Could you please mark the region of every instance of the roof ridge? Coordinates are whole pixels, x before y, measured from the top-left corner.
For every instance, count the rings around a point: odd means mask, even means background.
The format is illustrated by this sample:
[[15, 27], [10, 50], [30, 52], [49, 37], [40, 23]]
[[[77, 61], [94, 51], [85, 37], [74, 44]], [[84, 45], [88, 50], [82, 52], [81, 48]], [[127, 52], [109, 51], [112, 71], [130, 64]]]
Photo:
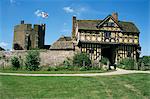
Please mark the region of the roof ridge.
[[76, 21], [102, 21], [102, 19], [79, 19]]
[[123, 22], [130, 23], [135, 23], [132, 21], [117, 21], [119, 22]]
[[[97, 19], [99, 20], [95, 19], [79, 19], [76, 21], [102, 21], [104, 19]], [[118, 20], [118, 22], [122, 22], [131, 23], [135, 24], [134, 23], [133, 21], [124, 21]]]

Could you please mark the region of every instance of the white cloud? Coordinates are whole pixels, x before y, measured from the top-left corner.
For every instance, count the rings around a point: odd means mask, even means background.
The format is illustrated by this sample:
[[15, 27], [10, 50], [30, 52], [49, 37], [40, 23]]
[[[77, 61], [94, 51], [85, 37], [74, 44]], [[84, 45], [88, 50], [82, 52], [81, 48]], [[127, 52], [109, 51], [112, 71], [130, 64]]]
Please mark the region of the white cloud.
[[63, 10], [67, 13], [73, 13], [74, 11], [74, 9], [70, 7], [64, 7]]
[[20, 5], [22, 1], [23, 0], [9, 0], [10, 4], [13, 5]]
[[71, 13], [75, 15], [79, 15], [83, 12], [87, 11], [87, 8], [83, 7], [79, 6], [81, 7], [72, 7], [66, 6], [68, 7], [64, 7], [63, 10], [67, 13]]
[[62, 24], [65, 26], [68, 24], [65, 22]]
[[34, 13], [36, 16], [44, 18], [48, 18], [48, 13], [38, 9], [38, 11], [37, 9]]
[[16, 0], [10, 0], [11, 5], [12, 3], [16, 3]]
[[4, 42], [0, 42], [0, 46], [4, 48], [8, 46], [8, 43]]
[[36, 14], [34, 15], [41, 16], [41, 12], [40, 14], [41, 10], [37, 10], [33, 13]]

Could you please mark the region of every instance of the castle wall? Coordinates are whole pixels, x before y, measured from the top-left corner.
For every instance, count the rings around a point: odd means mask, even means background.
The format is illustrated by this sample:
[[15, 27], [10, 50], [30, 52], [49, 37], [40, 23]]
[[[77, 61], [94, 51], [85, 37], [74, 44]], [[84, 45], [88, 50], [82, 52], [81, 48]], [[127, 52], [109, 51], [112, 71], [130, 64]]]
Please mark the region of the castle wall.
[[[63, 63], [63, 61], [67, 58], [72, 58], [75, 52], [70, 50], [71, 51], [67, 50], [68, 51], [62, 50], [61, 51], [59, 50], [60, 51], [54, 50], [42, 50], [44, 51], [40, 51], [41, 64], [39, 65], [44, 66], [57, 66]], [[5, 66], [10, 66], [11, 64], [11, 57], [16, 56], [17, 56], [22, 59], [25, 60], [25, 57], [27, 53], [27, 51], [23, 50], [18, 50], [9, 52], [0, 51], [0, 57], [5, 56], [6, 58], [4, 59], [9, 61], [7, 63], [5, 60]], [[0, 66], [3, 66], [4, 58], [1, 58], [0, 61]]]

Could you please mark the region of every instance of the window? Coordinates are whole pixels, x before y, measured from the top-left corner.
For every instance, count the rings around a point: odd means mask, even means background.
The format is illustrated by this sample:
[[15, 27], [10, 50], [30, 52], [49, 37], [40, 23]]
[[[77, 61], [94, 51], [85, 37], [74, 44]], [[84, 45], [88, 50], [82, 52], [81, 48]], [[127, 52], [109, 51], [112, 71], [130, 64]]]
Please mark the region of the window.
[[89, 49], [89, 53], [94, 53], [94, 48], [90, 48], [92, 49]]
[[107, 31], [108, 32], [104, 32], [104, 37], [106, 38], [110, 38], [111, 33]]
[[111, 26], [114, 26], [116, 24], [112, 23], [111, 22]]
[[127, 53], [127, 57], [131, 57], [131, 52], [129, 50]]
[[113, 22], [109, 22], [108, 21], [107, 26], [113, 27], [114, 25], [114, 23]]

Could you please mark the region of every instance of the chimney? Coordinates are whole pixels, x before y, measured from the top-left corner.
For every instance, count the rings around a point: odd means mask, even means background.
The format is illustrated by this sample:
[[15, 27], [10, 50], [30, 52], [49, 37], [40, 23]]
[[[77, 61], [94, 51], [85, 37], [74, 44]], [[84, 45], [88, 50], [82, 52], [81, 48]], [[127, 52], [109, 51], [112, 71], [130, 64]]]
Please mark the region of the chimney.
[[117, 12], [113, 12], [112, 15], [113, 18], [117, 21], [118, 21], [118, 13]]
[[21, 20], [21, 24], [24, 24], [24, 20]]
[[72, 21], [72, 38], [75, 38], [76, 26], [76, 16], [73, 16]]

